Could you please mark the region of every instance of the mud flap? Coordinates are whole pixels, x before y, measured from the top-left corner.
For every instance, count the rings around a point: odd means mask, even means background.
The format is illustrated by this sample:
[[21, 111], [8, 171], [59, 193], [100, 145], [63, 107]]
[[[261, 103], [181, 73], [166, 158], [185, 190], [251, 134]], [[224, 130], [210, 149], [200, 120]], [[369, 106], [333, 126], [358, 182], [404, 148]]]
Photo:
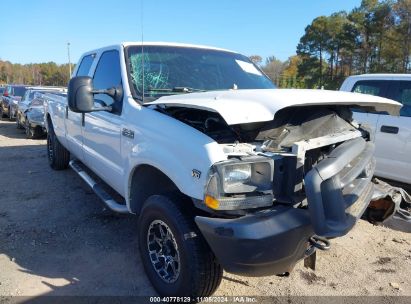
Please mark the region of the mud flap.
[[373, 179], [374, 187], [374, 193], [371, 201], [363, 216], [367, 220], [374, 224], [381, 224], [393, 217], [397, 217], [411, 224], [411, 195], [409, 194], [402, 188], [393, 186], [376, 178]]

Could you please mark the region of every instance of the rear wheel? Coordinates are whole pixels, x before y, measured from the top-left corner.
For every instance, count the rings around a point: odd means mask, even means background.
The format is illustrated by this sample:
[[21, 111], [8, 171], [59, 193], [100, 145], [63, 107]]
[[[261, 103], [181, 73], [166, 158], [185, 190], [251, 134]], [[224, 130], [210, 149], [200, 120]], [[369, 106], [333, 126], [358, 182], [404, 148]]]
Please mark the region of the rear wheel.
[[140, 215], [138, 232], [141, 257], [147, 274], [154, 287], [161, 296], [209, 296], [217, 289], [221, 282], [223, 272], [214, 255], [195, 224], [191, 213], [180, 206], [190, 204], [176, 197], [172, 198], [160, 195], [155, 195], [148, 198], [144, 205]]
[[68, 150], [63, 146], [61, 144], [58, 140], [54, 132], [52, 125], [50, 123], [49, 127], [49, 131], [47, 134], [47, 152], [49, 164], [54, 170], [62, 170], [67, 168], [70, 160], [70, 154]]

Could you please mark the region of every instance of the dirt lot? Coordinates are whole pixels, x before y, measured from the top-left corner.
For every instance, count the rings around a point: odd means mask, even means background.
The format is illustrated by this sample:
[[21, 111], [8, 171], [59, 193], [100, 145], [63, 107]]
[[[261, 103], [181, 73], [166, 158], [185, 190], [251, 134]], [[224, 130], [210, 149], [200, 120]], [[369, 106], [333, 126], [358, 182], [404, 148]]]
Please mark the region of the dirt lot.
[[[138, 252], [136, 237], [136, 216], [116, 217], [106, 210], [98, 199], [71, 170], [57, 172], [50, 169], [47, 165], [45, 140], [26, 140], [22, 131], [16, 130], [14, 122], [0, 121], [0, 242], [0, 301], [2, 296], [81, 295], [156, 295], [144, 272]], [[266, 295], [283, 296], [322, 295], [411, 296], [411, 233], [393, 230], [386, 227], [374, 226], [361, 220], [347, 236], [332, 241], [332, 248], [327, 252], [319, 252], [316, 272], [306, 269], [299, 263], [289, 277], [246, 278], [225, 273], [223, 282], [216, 294], [231, 296], [262, 296]]]

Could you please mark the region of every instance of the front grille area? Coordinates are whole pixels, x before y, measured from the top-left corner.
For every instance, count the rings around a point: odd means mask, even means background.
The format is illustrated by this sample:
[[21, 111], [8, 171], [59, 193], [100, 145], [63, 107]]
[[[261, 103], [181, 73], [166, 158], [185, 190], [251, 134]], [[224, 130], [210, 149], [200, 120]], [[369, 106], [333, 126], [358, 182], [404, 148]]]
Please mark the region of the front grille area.
[[372, 143], [366, 141], [362, 138], [356, 138], [342, 143], [305, 175], [305, 188], [311, 220], [316, 234], [324, 236], [332, 237], [344, 235], [351, 229], [358, 217], [360, 217], [369, 203], [373, 190], [371, 180], [375, 167], [375, 161], [373, 157], [374, 147]]

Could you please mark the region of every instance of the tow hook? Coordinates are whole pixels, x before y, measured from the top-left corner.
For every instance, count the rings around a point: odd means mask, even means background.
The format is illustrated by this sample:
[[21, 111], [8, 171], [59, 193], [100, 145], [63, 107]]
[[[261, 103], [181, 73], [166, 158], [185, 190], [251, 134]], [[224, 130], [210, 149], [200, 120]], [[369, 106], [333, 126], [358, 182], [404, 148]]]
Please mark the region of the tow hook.
[[316, 262], [316, 249], [323, 250], [329, 250], [331, 245], [329, 240], [323, 237], [322, 237], [315, 235], [309, 238], [309, 246], [305, 252], [304, 267], [309, 268], [313, 270], [315, 270]]
[[309, 241], [311, 245], [321, 250], [329, 250], [331, 245], [330, 246], [330, 241], [324, 237], [322, 237], [314, 235], [315, 236], [310, 237]]

